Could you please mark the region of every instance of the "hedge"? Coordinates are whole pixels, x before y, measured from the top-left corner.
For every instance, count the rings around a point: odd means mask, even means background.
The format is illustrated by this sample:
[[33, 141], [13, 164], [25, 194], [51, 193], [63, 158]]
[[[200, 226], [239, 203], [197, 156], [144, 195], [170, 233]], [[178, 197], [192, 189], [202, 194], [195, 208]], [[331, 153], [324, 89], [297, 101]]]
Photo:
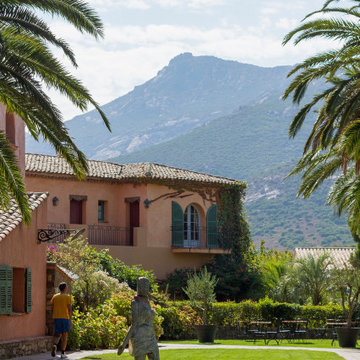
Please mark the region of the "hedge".
[[[338, 319], [343, 316], [342, 307], [338, 304], [330, 304], [322, 306], [303, 305], [284, 303], [278, 303], [268, 299], [257, 302], [249, 300], [238, 303], [232, 302], [221, 302], [213, 304], [210, 316], [210, 323], [219, 326], [225, 326], [240, 327], [253, 320], [261, 319], [275, 323], [277, 319], [284, 320], [293, 320], [298, 318], [307, 319], [309, 328], [321, 328], [325, 326], [327, 319]], [[161, 309], [159, 315], [163, 317], [164, 321], [162, 325], [164, 330], [163, 339], [186, 339], [195, 337], [194, 326], [199, 322], [199, 313], [197, 318], [194, 311], [191, 311], [190, 303], [186, 301], [178, 301], [174, 302], [169, 302], [169, 307]]]

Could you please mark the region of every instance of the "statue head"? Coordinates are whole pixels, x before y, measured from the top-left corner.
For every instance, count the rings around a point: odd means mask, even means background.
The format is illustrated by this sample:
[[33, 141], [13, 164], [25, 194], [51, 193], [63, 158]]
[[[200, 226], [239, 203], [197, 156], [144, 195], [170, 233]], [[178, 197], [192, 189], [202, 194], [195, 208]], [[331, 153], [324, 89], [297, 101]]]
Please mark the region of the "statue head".
[[150, 283], [147, 277], [141, 277], [137, 279], [137, 294], [141, 296], [148, 296], [150, 289]]

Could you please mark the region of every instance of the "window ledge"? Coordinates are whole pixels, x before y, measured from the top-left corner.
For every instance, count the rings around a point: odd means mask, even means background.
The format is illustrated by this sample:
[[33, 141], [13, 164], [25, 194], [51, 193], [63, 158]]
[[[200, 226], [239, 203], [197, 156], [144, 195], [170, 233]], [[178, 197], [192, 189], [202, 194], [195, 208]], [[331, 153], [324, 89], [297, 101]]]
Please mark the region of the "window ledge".
[[24, 312], [13, 312], [9, 314], [0, 314], [0, 316], [20, 316], [28, 314]]
[[173, 247], [172, 249], [172, 253], [185, 253], [204, 254], [230, 254], [231, 252], [231, 250], [222, 249], [218, 248], [193, 248], [189, 247], [177, 248]]

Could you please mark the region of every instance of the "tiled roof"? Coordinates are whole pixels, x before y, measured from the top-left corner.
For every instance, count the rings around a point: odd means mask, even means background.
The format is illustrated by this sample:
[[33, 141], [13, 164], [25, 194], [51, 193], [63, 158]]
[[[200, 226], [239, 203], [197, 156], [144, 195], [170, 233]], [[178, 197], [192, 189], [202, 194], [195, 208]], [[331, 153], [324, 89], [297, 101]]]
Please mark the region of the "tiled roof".
[[[95, 179], [110, 180], [117, 182], [124, 182], [136, 179], [142, 179], [151, 181], [151, 179], [170, 181], [180, 180], [213, 184], [236, 184], [235, 180], [226, 178], [188, 170], [152, 163], [119, 164], [102, 161], [88, 160], [89, 170], [87, 177], [88, 179], [95, 178]], [[56, 175], [61, 176], [74, 176], [74, 173], [63, 157], [35, 154], [26, 154], [25, 162], [27, 175], [38, 175], [51, 177]]]
[[[11, 206], [6, 210], [0, 210], [0, 241], [3, 239], [22, 222], [21, 214], [17, 204], [16, 204], [15, 200], [11, 200]], [[32, 211], [33, 211], [48, 197], [47, 193], [34, 192], [32, 193], [28, 193], [29, 199], [29, 204]]]
[[350, 255], [355, 251], [355, 247], [317, 247], [313, 248], [309, 247], [300, 247], [295, 249], [295, 259], [303, 259], [309, 256], [313, 256], [316, 257], [320, 256], [325, 253], [329, 255], [334, 263], [334, 266], [342, 268], [345, 264], [349, 264]]

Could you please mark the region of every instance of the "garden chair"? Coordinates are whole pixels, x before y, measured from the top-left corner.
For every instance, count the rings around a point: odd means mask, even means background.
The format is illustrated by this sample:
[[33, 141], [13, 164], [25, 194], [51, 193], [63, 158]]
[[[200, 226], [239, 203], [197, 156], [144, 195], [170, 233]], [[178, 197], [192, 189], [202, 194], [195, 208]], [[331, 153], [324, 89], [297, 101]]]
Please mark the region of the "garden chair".
[[294, 333], [294, 339], [301, 339], [303, 340], [307, 338], [308, 330], [308, 319], [297, 319], [296, 322]]
[[333, 346], [334, 343], [337, 339], [337, 335], [336, 328], [339, 327], [346, 326], [347, 324], [344, 319], [340, 319], [327, 319], [326, 323], [326, 327], [330, 333], [330, 337], [332, 340], [331, 345]]

